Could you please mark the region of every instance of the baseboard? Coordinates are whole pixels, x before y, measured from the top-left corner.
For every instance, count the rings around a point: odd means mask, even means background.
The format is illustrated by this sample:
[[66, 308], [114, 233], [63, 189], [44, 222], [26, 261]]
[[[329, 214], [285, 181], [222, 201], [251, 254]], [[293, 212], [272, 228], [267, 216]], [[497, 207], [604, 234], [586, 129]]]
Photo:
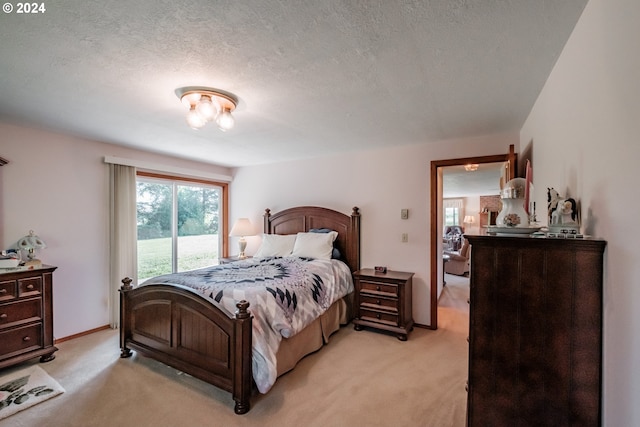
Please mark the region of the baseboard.
[[412, 326], [424, 329], [434, 330], [437, 329], [429, 325], [425, 325], [416, 323]]
[[76, 334], [65, 337], [59, 339], [55, 339], [54, 342], [56, 344], [84, 336], [89, 335], [93, 333], [108, 329], [111, 327], [109, 325], [105, 325], [100, 327], [89, 330]]

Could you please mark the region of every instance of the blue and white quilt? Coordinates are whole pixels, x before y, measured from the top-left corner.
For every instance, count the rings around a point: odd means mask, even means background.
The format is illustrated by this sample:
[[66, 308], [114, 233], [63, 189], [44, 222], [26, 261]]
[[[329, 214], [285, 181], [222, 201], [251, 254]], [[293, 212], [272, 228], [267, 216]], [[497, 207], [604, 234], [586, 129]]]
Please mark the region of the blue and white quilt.
[[202, 269], [160, 276], [150, 279], [143, 284], [177, 284], [189, 287], [223, 307], [230, 313], [236, 312], [236, 303], [246, 299], [250, 304], [249, 310], [253, 316], [252, 364], [254, 381], [261, 393], [265, 393], [274, 385], [277, 375], [277, 365], [276, 356], [282, 337], [288, 338], [299, 332], [321, 315], [336, 301], [353, 291], [352, 275], [347, 265], [340, 261], [292, 257], [275, 257], [271, 258], [254, 258]]

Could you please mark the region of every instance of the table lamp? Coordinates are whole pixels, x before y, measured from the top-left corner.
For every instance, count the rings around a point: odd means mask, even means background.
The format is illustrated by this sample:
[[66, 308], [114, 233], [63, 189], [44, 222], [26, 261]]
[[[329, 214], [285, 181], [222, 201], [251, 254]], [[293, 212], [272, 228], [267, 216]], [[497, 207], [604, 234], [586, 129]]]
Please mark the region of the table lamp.
[[236, 221], [229, 234], [232, 237], [240, 237], [239, 242], [239, 251], [238, 259], [246, 259], [245, 251], [247, 243], [244, 236], [251, 236], [254, 234], [252, 226], [248, 218], [240, 218], [236, 220]]
[[29, 268], [38, 268], [43, 264], [40, 260], [35, 258], [35, 249], [41, 249], [46, 248], [46, 244], [40, 237], [35, 234], [33, 230], [30, 230], [28, 235], [25, 236], [18, 240], [17, 245], [18, 249], [27, 251], [27, 260], [24, 265]]

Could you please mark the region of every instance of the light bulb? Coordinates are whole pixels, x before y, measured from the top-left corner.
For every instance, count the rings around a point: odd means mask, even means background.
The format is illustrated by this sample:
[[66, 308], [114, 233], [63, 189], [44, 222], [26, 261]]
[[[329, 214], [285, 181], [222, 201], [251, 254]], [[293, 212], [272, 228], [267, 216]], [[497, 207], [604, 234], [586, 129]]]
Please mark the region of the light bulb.
[[201, 96], [199, 93], [192, 92], [187, 94], [183, 95], [181, 99], [182, 103], [188, 108], [190, 108], [194, 105], [200, 100]]
[[206, 123], [206, 121], [196, 110], [195, 106], [192, 105], [189, 112], [187, 114], [187, 119], [186, 117], [187, 122], [191, 128], [195, 129], [199, 129], [203, 127]]
[[198, 102], [196, 107], [196, 111], [201, 115], [204, 120], [208, 121], [212, 120], [216, 116], [217, 110], [212, 102], [211, 97], [207, 95], [203, 95]]
[[225, 131], [229, 130], [229, 129], [233, 128], [235, 121], [228, 108], [223, 108], [223, 110], [217, 115], [216, 122], [220, 130]]

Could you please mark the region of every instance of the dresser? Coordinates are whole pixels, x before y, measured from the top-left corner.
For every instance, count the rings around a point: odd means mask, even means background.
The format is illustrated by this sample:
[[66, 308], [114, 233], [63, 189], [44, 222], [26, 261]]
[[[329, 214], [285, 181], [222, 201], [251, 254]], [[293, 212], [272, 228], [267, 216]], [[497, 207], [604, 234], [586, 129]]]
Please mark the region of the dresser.
[[388, 271], [380, 274], [373, 269], [362, 269], [354, 273], [355, 297], [355, 316], [353, 321], [355, 330], [361, 330], [364, 326], [396, 333], [397, 338], [406, 342], [409, 333], [413, 328], [412, 305], [412, 278], [414, 274], [409, 272]]
[[58, 350], [53, 344], [52, 274], [56, 267], [44, 265], [40, 268], [29, 270], [8, 270], [0, 273], [0, 368], [10, 366], [38, 356], [41, 362], [45, 362], [55, 359], [53, 353]]
[[603, 286], [603, 258], [606, 242], [593, 239], [555, 239], [513, 235], [509, 236], [466, 236], [471, 244], [468, 398], [467, 418], [468, 426], [599, 426], [601, 421], [602, 304]]

